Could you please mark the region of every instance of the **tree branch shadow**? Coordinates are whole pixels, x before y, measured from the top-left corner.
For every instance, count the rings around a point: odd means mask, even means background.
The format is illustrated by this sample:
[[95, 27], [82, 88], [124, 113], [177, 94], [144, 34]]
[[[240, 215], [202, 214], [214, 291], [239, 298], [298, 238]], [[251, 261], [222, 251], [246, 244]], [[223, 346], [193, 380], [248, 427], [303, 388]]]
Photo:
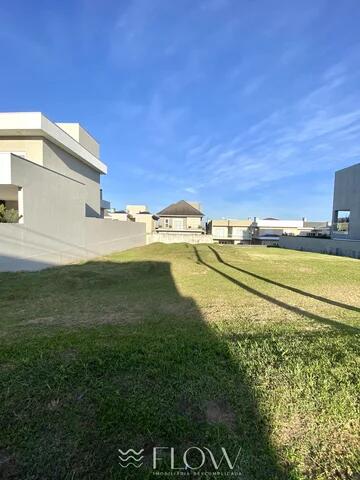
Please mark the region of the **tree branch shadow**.
[[214, 254], [219, 262], [229, 267], [251, 276], [258, 279], [268, 283], [291, 291], [320, 301], [331, 305], [350, 310], [357, 312], [360, 312], [360, 308], [333, 300], [301, 290], [295, 287], [289, 286], [254, 273], [233, 265], [229, 263], [224, 261], [217, 250], [209, 246], [209, 248]]
[[239, 287], [246, 291], [275, 305], [319, 323], [336, 329], [343, 330], [354, 333], [355, 334], [360, 333], [360, 329], [358, 328], [346, 325], [334, 320], [326, 318], [303, 309], [286, 303], [249, 286], [241, 281], [234, 278], [210, 264], [209, 264], [202, 260], [196, 247], [194, 247], [195, 254], [198, 262], [206, 266]]

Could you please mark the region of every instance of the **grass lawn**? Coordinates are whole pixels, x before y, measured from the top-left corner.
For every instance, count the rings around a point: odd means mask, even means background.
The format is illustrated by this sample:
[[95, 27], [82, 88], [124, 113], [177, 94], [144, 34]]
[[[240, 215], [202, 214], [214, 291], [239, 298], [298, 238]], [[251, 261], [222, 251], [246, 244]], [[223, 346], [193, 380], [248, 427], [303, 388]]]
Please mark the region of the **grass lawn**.
[[[82, 264], [50, 269], [34, 273], [0, 273], [0, 479], [154, 479], [150, 455], [153, 446], [175, 447], [178, 453], [191, 446], [206, 446], [216, 452], [223, 446], [232, 454], [240, 449], [236, 472], [243, 480], [308, 479], [360, 479], [359, 402], [360, 264], [358, 260], [278, 249], [154, 244]], [[140, 468], [122, 468], [118, 463], [118, 448], [145, 449], [145, 464]], [[165, 453], [161, 469], [169, 472], [169, 458]]]

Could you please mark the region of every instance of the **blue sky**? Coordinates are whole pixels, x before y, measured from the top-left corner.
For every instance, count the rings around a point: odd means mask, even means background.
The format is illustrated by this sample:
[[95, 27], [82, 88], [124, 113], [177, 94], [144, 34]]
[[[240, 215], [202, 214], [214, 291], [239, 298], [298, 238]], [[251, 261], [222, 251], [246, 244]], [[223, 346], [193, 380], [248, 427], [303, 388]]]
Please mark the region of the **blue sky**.
[[0, 111], [42, 111], [54, 121], [78, 121], [101, 142], [101, 158], [109, 167], [109, 174], [102, 179], [105, 195], [119, 209], [127, 203], [146, 203], [155, 212], [178, 199], [199, 200], [208, 217], [273, 216], [291, 218], [306, 216], [312, 219], [330, 218], [334, 170], [360, 162], [360, 2], [356, 0], [300, 0], [221, 0], [37, 1], [2, 0], [0, 7], [1, 20], [0, 39]]

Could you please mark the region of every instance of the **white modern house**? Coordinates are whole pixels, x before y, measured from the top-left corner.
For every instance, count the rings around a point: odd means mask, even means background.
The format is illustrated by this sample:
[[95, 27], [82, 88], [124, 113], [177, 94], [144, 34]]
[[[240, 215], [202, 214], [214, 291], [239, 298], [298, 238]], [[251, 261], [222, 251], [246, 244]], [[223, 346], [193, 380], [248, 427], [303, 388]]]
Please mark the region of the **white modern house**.
[[100, 176], [107, 173], [107, 167], [100, 159], [99, 144], [86, 130], [77, 123], [55, 123], [39, 112], [26, 113], [0, 113], [0, 201], [7, 208], [15, 208], [21, 217], [18, 223], [0, 223], [0, 270], [38, 269], [51, 265], [64, 264], [75, 260], [94, 257], [99, 255], [145, 243], [145, 225], [131, 223], [127, 224], [117, 223], [102, 218], [104, 210], [111, 205], [102, 198], [100, 186]]
[[303, 225], [303, 220], [284, 220], [273, 218], [267, 218], [261, 219], [255, 216], [251, 226], [252, 239], [252, 243], [256, 244], [274, 246], [278, 245], [279, 239], [281, 235], [298, 235]]
[[251, 244], [251, 233], [250, 228], [252, 221], [248, 219], [225, 219], [214, 219], [208, 222], [207, 229], [208, 233], [212, 235], [214, 243], [225, 244]]
[[145, 204], [127, 204], [125, 210], [120, 210], [112, 209], [106, 210], [105, 214], [105, 218], [109, 218], [113, 220], [124, 221], [129, 221], [141, 223], [144, 223], [146, 232], [147, 239], [147, 243], [151, 243], [151, 236], [155, 230], [158, 218], [156, 215], [153, 215]]

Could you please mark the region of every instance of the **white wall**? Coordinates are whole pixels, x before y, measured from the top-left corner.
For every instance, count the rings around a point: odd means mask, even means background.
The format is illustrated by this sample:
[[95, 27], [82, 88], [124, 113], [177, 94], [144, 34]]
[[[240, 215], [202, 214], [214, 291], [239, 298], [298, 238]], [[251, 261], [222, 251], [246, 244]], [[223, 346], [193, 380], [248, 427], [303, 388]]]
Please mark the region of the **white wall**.
[[34, 270], [53, 265], [63, 264], [81, 259], [85, 259], [135, 246], [144, 245], [146, 241], [144, 224], [131, 222], [120, 222], [95, 218], [85, 218], [84, 213], [84, 204], [86, 196], [86, 186], [64, 175], [18, 157], [11, 155], [11, 184], [22, 187], [24, 216], [22, 224], [0, 224], [0, 271], [14, 270]]
[[333, 231], [332, 236], [335, 238], [347, 238], [353, 240], [360, 240], [360, 163], [336, 172], [335, 177], [333, 211], [333, 223], [335, 220], [335, 212], [338, 210], [350, 210], [350, 218], [349, 231], [348, 235], [344, 235], [340, 232]]
[[147, 236], [147, 243], [153, 243], [157, 242], [166, 243], [188, 243], [192, 244], [209, 243], [213, 243], [213, 239], [212, 235], [199, 234], [191, 233], [159, 232], [154, 233]]
[[83, 146], [91, 153], [98, 158], [100, 157], [100, 147], [98, 142], [78, 123], [71, 123], [55, 122], [59, 127], [65, 131], [78, 142]]
[[297, 250], [329, 254], [333, 255], [346, 256], [360, 259], [360, 241], [326, 239], [310, 237], [288, 236], [282, 236], [279, 240], [279, 247]]
[[84, 215], [91, 217], [95, 217], [100, 216], [100, 173], [93, 169], [51, 142], [45, 139], [44, 144], [44, 156], [43, 165], [78, 181], [83, 183], [85, 187]]

